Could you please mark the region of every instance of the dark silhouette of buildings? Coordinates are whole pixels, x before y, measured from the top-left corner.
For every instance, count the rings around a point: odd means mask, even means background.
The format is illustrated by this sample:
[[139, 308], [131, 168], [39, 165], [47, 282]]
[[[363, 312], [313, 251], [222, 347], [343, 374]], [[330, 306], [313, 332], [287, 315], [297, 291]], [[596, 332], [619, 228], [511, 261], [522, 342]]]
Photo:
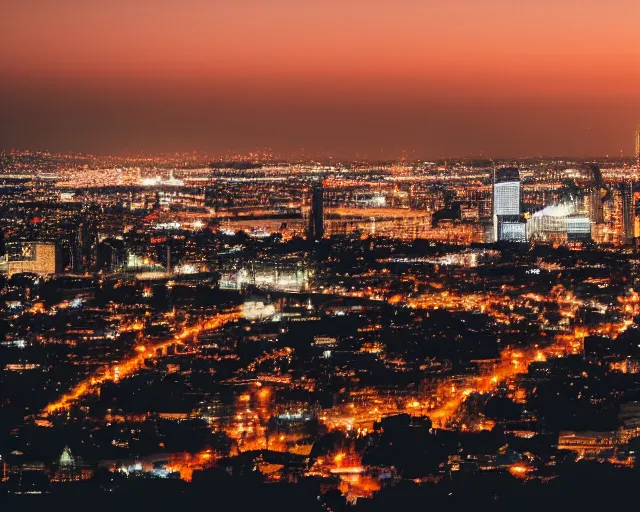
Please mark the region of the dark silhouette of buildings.
[[79, 225], [77, 230], [73, 263], [74, 272], [83, 273], [94, 267], [97, 262], [97, 247], [98, 243], [95, 225], [89, 221], [83, 220]]
[[324, 214], [323, 195], [324, 197], [322, 182], [312, 185], [311, 194], [311, 208], [309, 218], [309, 227], [308, 229], [309, 239], [314, 240], [322, 239], [324, 235]]
[[632, 182], [627, 182], [622, 185], [623, 228], [623, 238], [625, 243], [632, 243], [634, 238], [635, 232], [634, 220], [635, 214], [635, 206], [633, 202], [633, 186]]
[[637, 165], [640, 165], [640, 123], [639, 123], [636, 128], [635, 135], [635, 153], [636, 161]]

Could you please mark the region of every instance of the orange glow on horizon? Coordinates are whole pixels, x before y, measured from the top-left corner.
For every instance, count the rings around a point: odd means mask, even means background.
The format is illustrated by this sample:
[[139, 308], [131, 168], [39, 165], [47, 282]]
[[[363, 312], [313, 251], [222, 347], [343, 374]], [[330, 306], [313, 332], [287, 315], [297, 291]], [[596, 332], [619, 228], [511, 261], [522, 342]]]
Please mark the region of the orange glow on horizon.
[[[193, 0], [187, 5], [176, 0], [130, 2], [123, 0], [83, 2], [33, 0], [29, 2], [9, 2], [0, 21], [0, 64], [5, 71], [0, 88], [0, 107], [8, 117], [3, 145], [65, 147], [71, 140], [76, 150], [95, 152], [136, 144], [154, 151], [179, 149], [207, 151], [276, 146], [292, 152], [307, 148], [332, 148], [353, 156], [362, 151], [377, 155], [397, 145], [440, 155], [484, 152], [505, 155], [617, 153], [640, 92], [640, 33], [637, 29], [640, 8], [635, 0], [514, 2], [506, 0], [431, 2], [376, 0], [305, 2], [292, 0], [217, 2]], [[89, 137], [73, 126], [88, 123], [102, 132]], [[136, 121], [121, 138], [112, 131], [123, 132], [123, 118]], [[510, 122], [518, 123], [520, 141], [513, 138]], [[236, 132], [228, 125], [250, 117]], [[57, 129], [28, 130], [45, 122]]]

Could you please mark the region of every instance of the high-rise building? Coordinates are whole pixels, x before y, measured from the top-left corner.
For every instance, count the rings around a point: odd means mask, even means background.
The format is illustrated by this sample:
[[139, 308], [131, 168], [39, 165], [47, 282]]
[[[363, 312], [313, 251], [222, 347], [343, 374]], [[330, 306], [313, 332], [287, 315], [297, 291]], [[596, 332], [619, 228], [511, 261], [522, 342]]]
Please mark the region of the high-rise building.
[[635, 135], [635, 152], [636, 162], [639, 166], [640, 164], [640, 123], [639, 123], [636, 128]]
[[494, 241], [514, 241], [521, 242], [526, 241], [526, 226], [521, 216], [521, 186], [519, 172], [517, 168], [502, 168], [494, 171], [493, 182], [493, 208], [494, 230]]
[[72, 255], [74, 272], [79, 273], [84, 273], [97, 264], [97, 250], [98, 240], [97, 231], [93, 222], [89, 220], [83, 220], [79, 222], [74, 242], [74, 251]]
[[633, 199], [633, 186], [632, 182], [628, 182], [622, 184], [622, 202], [623, 232], [623, 243], [632, 243], [635, 236], [635, 207]]
[[603, 204], [601, 189], [599, 188], [593, 188], [589, 194], [589, 209], [590, 219], [596, 224], [604, 224], [604, 202]]
[[314, 240], [322, 239], [324, 235], [324, 207], [323, 202], [324, 196], [322, 182], [313, 185], [311, 191], [311, 208], [309, 218], [309, 227], [308, 229], [309, 239]]
[[585, 242], [591, 240], [591, 221], [586, 215], [578, 214], [569, 216], [566, 220], [567, 232], [567, 242]]
[[494, 215], [498, 216], [511, 215], [520, 215], [520, 206], [521, 186], [518, 168], [503, 168], [495, 171], [494, 194]]

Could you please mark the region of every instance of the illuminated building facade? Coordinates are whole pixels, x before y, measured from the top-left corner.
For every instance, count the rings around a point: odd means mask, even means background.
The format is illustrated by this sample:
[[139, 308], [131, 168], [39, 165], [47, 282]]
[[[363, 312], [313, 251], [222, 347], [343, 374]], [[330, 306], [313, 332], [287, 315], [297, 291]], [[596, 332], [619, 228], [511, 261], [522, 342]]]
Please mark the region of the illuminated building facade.
[[326, 236], [344, 236], [359, 232], [365, 235], [388, 237], [394, 237], [400, 239], [413, 240], [417, 238], [427, 238], [427, 233], [430, 229], [431, 221], [431, 215], [427, 212], [417, 211], [405, 209], [401, 210], [381, 209], [366, 209], [352, 208], [348, 209], [328, 209], [325, 225]]
[[602, 199], [602, 195], [599, 188], [595, 188], [590, 192], [589, 199], [589, 207], [590, 217], [592, 221], [596, 224], [604, 224], [604, 207]]
[[499, 169], [495, 172], [494, 195], [494, 214], [497, 216], [516, 216], [520, 214], [520, 205], [521, 187], [519, 173], [517, 168], [504, 168]]
[[493, 203], [494, 237], [494, 241], [505, 241], [522, 242], [526, 241], [526, 227], [521, 217], [521, 185], [519, 172], [517, 168], [502, 168], [494, 171], [493, 188]]
[[572, 215], [566, 218], [568, 242], [579, 241], [587, 241], [591, 239], [591, 223], [587, 216], [581, 215]]
[[591, 221], [586, 215], [576, 213], [575, 207], [571, 202], [558, 205], [551, 205], [533, 214], [531, 218], [527, 221], [527, 239], [531, 240], [555, 242], [577, 242], [586, 241], [591, 239]]
[[9, 276], [18, 273], [33, 273], [39, 275], [44, 275], [55, 274], [61, 272], [61, 261], [60, 252], [55, 243], [26, 243], [22, 245], [21, 256], [16, 259], [10, 259], [7, 264], [7, 272]]
[[521, 242], [526, 242], [526, 224], [518, 219], [514, 220], [503, 219], [498, 222], [498, 240]]
[[73, 456], [68, 446], [64, 448], [58, 462], [58, 467], [51, 480], [58, 483], [63, 482], [76, 482], [85, 479], [90, 476], [87, 471], [83, 471], [78, 459]]
[[307, 289], [309, 285], [310, 271], [301, 265], [261, 262], [251, 262], [238, 269], [231, 269], [223, 270], [220, 281], [220, 288], [228, 290], [242, 290], [249, 286], [270, 290], [292, 292], [299, 292]]
[[635, 152], [636, 162], [639, 166], [640, 164], [640, 123], [639, 123], [636, 128], [635, 137]]

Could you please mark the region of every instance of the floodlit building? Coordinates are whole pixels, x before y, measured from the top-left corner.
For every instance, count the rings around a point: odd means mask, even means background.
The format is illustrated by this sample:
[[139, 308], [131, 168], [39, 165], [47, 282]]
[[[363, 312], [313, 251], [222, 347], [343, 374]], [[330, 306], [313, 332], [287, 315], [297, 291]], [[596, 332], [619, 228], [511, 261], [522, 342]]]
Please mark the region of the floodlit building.
[[558, 446], [558, 450], [567, 450], [572, 451], [585, 458], [594, 458], [608, 452], [613, 452], [617, 442], [617, 437], [615, 432], [608, 432], [586, 431], [581, 432], [567, 431], [562, 431], [559, 433]]
[[52, 481], [57, 483], [66, 482], [75, 482], [89, 478], [91, 476], [91, 472], [84, 468], [80, 459], [73, 456], [68, 446], [66, 446], [63, 451], [59, 459], [57, 468], [52, 477]]
[[574, 214], [566, 218], [567, 231], [568, 241], [585, 241], [591, 239], [591, 222], [587, 216]]
[[220, 288], [230, 290], [241, 290], [251, 286], [267, 290], [294, 292], [299, 292], [307, 289], [309, 285], [310, 271], [302, 265], [261, 262], [250, 262], [239, 268], [229, 268], [222, 271], [220, 282]]
[[518, 168], [503, 168], [495, 171], [494, 194], [494, 215], [499, 216], [520, 216], [521, 186]]
[[309, 218], [309, 238], [313, 240], [318, 240], [323, 238], [324, 234], [324, 195], [322, 183], [313, 185], [311, 192], [311, 208]]
[[248, 320], [260, 320], [271, 317], [276, 313], [275, 304], [270, 304], [264, 299], [257, 297], [250, 297], [244, 302], [242, 310], [244, 318]]
[[527, 222], [527, 239], [531, 240], [548, 241], [561, 241], [573, 242], [586, 241], [591, 239], [591, 222], [588, 216], [576, 213], [575, 205], [571, 203], [565, 203], [558, 205], [551, 205], [533, 214]]
[[517, 168], [502, 168], [494, 171], [493, 188], [493, 197], [494, 241], [503, 241], [522, 242], [526, 241], [526, 226], [521, 216], [521, 185], [519, 172]]
[[592, 221], [596, 224], [604, 224], [604, 205], [602, 199], [602, 194], [600, 188], [595, 188], [590, 192], [589, 199], [589, 207], [590, 217]]
[[17, 273], [33, 273], [39, 275], [44, 275], [55, 274], [61, 272], [61, 258], [59, 249], [55, 243], [31, 242], [22, 244], [20, 255], [14, 259], [10, 257], [7, 263], [7, 274], [10, 276]]

